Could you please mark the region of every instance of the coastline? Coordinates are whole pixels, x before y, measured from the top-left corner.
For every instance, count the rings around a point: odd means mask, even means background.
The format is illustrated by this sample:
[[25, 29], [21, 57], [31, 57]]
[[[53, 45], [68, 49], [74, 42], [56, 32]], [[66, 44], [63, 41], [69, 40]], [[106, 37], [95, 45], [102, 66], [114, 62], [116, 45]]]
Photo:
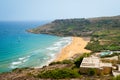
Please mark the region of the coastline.
[[57, 56], [58, 57], [54, 60], [55, 62], [60, 61], [67, 59], [69, 59], [75, 55], [78, 54], [89, 53], [92, 51], [85, 49], [85, 47], [90, 40], [90, 39], [85, 38], [81, 37], [72, 37], [72, 39], [71, 43], [65, 46], [60, 52]]

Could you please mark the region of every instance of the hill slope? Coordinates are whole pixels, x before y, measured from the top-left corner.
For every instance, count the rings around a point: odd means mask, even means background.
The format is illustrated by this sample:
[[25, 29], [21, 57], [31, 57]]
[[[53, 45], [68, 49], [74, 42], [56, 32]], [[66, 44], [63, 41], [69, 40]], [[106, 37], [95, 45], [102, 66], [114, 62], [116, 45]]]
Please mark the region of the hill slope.
[[92, 51], [96, 52], [104, 50], [120, 50], [120, 16], [115, 16], [111, 17], [105, 17], [91, 18], [87, 19], [83, 18], [79, 19], [66, 19], [56, 20], [52, 22], [42, 26], [32, 29], [28, 30], [28, 32], [36, 33], [39, 34], [39, 33], [46, 34], [50, 34], [60, 36], [88, 36], [92, 37], [90, 42], [86, 47], [86, 49], [92, 50]]
[[[28, 30], [28, 32], [30, 32], [38, 34], [40, 33], [49, 34], [61, 36], [89, 36], [91, 37], [91, 41], [89, 43], [86, 47], [86, 48], [91, 50], [95, 52], [97, 51], [106, 50], [120, 50], [120, 16], [117, 16], [113, 17], [105, 17], [97, 18], [83, 19], [70, 19], [60, 20], [56, 20], [50, 23], [37, 28]], [[11, 72], [5, 73], [0, 74], [0, 80], [38, 80], [43, 79], [41, 80], [52, 79], [58, 79], [60, 78], [64, 80], [73, 79], [79, 80], [78, 79], [84, 80], [88, 79], [93, 80], [99, 80], [97, 79], [104, 80], [111, 80], [112, 78], [111, 74], [106, 76], [102, 75], [103, 76], [96, 76], [96, 74], [90, 76], [90, 71], [88, 71], [88, 74], [80, 74], [79, 71], [79, 66], [84, 56], [89, 56], [88, 54], [84, 54], [82, 55], [77, 55], [73, 61], [69, 60], [65, 60], [61, 62], [54, 62], [49, 65], [49, 66], [41, 68], [36, 69], [30, 68], [16, 69]]]
[[56, 20], [52, 22], [42, 26], [32, 29], [28, 30], [28, 32], [37, 33], [49, 34], [61, 36], [89, 36], [93, 34], [94, 32], [103, 30], [107, 30], [120, 29], [120, 16], [115, 16], [113, 17], [105, 17], [91, 18], [87, 19], [83, 18], [77, 19], [64, 19]]

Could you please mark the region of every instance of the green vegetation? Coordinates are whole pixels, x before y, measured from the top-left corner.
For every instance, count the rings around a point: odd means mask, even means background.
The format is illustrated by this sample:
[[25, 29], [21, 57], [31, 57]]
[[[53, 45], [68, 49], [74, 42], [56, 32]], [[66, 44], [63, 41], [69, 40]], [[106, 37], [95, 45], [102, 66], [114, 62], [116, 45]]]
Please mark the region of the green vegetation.
[[98, 39], [97, 41], [93, 41], [89, 42], [85, 48], [90, 50], [94, 52], [100, 52], [101, 50], [105, 50], [103, 45], [100, 45]]
[[86, 49], [92, 50], [94, 52], [98, 52], [104, 50], [112, 50], [112, 51], [116, 50], [120, 50], [120, 30], [112, 29], [114, 30], [107, 30], [97, 31], [92, 35], [92, 39], [91, 40], [86, 47]]
[[84, 54], [79, 57], [80, 58], [75, 59], [74, 63], [75, 65], [75, 67], [79, 68], [82, 61], [84, 57], [87, 57], [91, 54], [87, 53], [84, 53]]
[[[28, 68], [17, 69], [13, 70], [13, 72], [6, 74], [2, 75], [4, 76], [5, 75], [14, 77], [11, 79], [15, 79], [14, 78], [17, 80], [22, 79], [26, 79], [24, 80], [29, 79], [27, 80], [31, 79], [29, 80], [44, 79], [57, 79], [55, 80], [60, 79], [75, 79], [88, 80], [86, 79], [95, 80], [100, 79], [107, 80], [111, 80], [111, 76], [108, 75], [107, 78], [105, 75], [104, 77], [104, 73], [101, 77], [101, 74], [97, 73], [96, 69], [88, 69], [86, 73], [82, 73], [79, 71], [82, 71], [79, 67], [81, 63], [83, 58], [86, 57], [87, 57], [91, 54], [89, 53], [84, 53], [84, 54], [79, 56], [78, 58], [78, 56], [73, 60], [66, 60], [59, 62], [55, 62], [51, 63], [51, 65], [41, 68], [38, 69]], [[18, 76], [15, 78], [14, 75]], [[19, 75], [23, 75], [24, 76], [19, 76]], [[116, 80], [115, 78], [114, 80]]]
[[61, 60], [62, 64], [73, 64], [73, 61], [71, 60], [63, 60], [62, 62]]
[[[83, 58], [86, 57], [87, 57], [91, 54], [87, 53], [84, 53], [84, 54], [77, 58], [78, 59], [72, 60], [66, 60], [59, 62], [53, 62], [49, 65], [62, 64], [67, 64], [68, 66], [66, 68], [58, 69], [59, 68], [51, 70], [46, 70], [42, 72], [41, 72], [36, 76], [40, 78], [46, 78], [57, 79], [61, 79], [65, 78], [63, 79], [68, 78], [80, 78], [79, 68]], [[95, 74], [96, 73], [92, 70], [90, 70], [89, 72], [89, 76], [90, 74], [91, 76]]]
[[93, 68], [92, 70], [92, 68], [88, 70], [88, 75], [92, 76], [96, 75], [96, 69]]
[[42, 78], [46, 78], [55, 79], [59, 79], [72, 78], [79, 78], [80, 76], [80, 74], [77, 74], [79, 73], [74, 70], [66, 68], [63, 69], [59, 69], [49, 70], [45, 72], [38, 74], [37, 77]]
[[93, 18], [87, 19], [83, 18], [79, 19], [66, 19], [56, 20], [48, 24], [44, 25], [40, 27], [29, 30], [28, 31], [33, 33], [37, 33], [50, 34], [60, 36], [88, 36], [92, 37], [91, 41], [86, 47], [86, 49], [92, 50], [94, 52], [98, 52], [104, 50], [120, 50], [120, 16], [116, 16], [112, 17], [107, 17]]
[[53, 62], [48, 65], [50, 65], [61, 64], [63, 64], [59, 61], [55, 62]]
[[[60, 36], [76, 36], [80, 37], [81, 36], [86, 37], [91, 37], [91, 39], [89, 43], [87, 44], [86, 49], [88, 49], [94, 52], [97, 52], [107, 50], [114, 50], [112, 51], [120, 50], [120, 16], [116, 16], [112, 17], [106, 17], [96, 18], [84, 19], [86, 18], [78, 19], [66, 19], [56, 20], [50, 23], [34, 29], [28, 30], [28, 32], [37, 33], [48, 34]], [[61, 62], [52, 62], [49, 66], [41, 68], [42, 69], [35, 69], [29, 68], [15, 69], [9, 74], [8, 75], [12, 74], [12, 76], [16, 75], [16, 80], [19, 80], [20, 76], [18, 75], [18, 76], [15, 74], [20, 74], [23, 78], [30, 78], [31, 76], [31, 79], [35, 78], [35, 80], [38, 79], [64, 79], [77, 78], [82, 78], [82, 80], [88, 79], [93, 80], [103, 79], [103, 80], [110, 80], [111, 76], [112, 75], [104, 76], [99, 76], [103, 73], [97, 74], [97, 70], [93, 69], [88, 69], [86, 74], [79, 72], [82, 71], [79, 67], [84, 57], [88, 57], [90, 54], [85, 53], [78, 58], [74, 60], [65, 60]], [[112, 60], [104, 60], [104, 59], [101, 61], [105, 62], [109, 62], [113, 63], [113, 65], [120, 63], [120, 61]], [[120, 76], [116, 76], [118, 77], [114, 77], [113, 80], [120, 80]], [[117, 55], [119, 54], [113, 54], [115, 55], [110, 55], [112, 56]], [[119, 58], [120, 60], [120, 56], [118, 56]], [[107, 68], [106, 71], [107, 73]], [[6, 73], [5, 75], [7, 75]], [[104, 77], [104, 79], [103, 78]]]
[[120, 75], [115, 77], [111, 80], [120, 80]]
[[59, 61], [50, 63], [49, 65], [62, 64], [73, 64], [73, 61], [71, 60], [62, 60], [64, 61]]

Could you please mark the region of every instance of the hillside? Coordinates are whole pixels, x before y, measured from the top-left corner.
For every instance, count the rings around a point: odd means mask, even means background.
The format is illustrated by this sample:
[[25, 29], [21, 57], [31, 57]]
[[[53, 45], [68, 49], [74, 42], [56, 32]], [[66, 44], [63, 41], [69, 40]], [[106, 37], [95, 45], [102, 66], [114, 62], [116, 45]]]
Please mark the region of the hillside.
[[[95, 18], [83, 19], [85, 18], [79, 19], [70, 19], [56, 20], [52, 22], [47, 24], [33, 29], [27, 30], [29, 32], [39, 34], [50, 34], [60, 36], [76, 36], [91, 37], [91, 40], [86, 47], [88, 49], [94, 52], [98, 52], [104, 50], [120, 50], [120, 16], [116, 16], [112, 17], [105, 17]], [[78, 80], [113, 80], [113, 76], [111, 76], [112, 74], [107, 75], [101, 74], [102, 75], [97, 75], [94, 69], [93, 70], [89, 70], [88, 73], [84, 74], [80, 73], [79, 70], [80, 65], [83, 58], [86, 57], [90, 56], [90, 54], [85, 54], [81, 55], [75, 55], [77, 56], [72, 59], [74, 60], [65, 60], [61, 62], [52, 62], [49, 66], [45, 66], [42, 68], [35, 69], [33, 68], [26, 68], [14, 69], [13, 71], [6, 73], [1, 73], [0, 76], [0, 80], [38, 80], [42, 79], [43, 80], [50, 79], [48, 80], [56, 79], [60, 79], [67, 80], [71, 79]], [[117, 80], [116, 78], [115, 80]]]
[[60, 36], [82, 36], [87, 37], [85, 36], [92, 37], [90, 43], [85, 47], [88, 49], [94, 51], [92, 52], [97, 52], [103, 50], [120, 50], [120, 16], [114, 16], [112, 17], [102, 17], [92, 18], [84, 19], [86, 18], [74, 19], [66, 19], [56, 20], [52, 22], [36, 28], [28, 30], [26, 31], [33, 33], [40, 34], [38, 33], [44, 34], [48, 34]]
[[120, 29], [120, 16], [115, 16], [113, 17], [104, 17], [92, 18], [84, 19], [86, 18], [74, 19], [64, 19], [56, 20], [52, 22], [42, 26], [40, 26], [36, 28], [28, 30], [28, 32], [36, 33], [39, 34], [37, 33], [49, 34], [61, 36], [88, 36], [92, 34], [97, 31], [106, 30]]
[[104, 75], [97, 75], [95, 71], [93, 69], [92, 72], [93, 72], [92, 74], [90, 69], [90, 71], [87, 72], [89, 73], [83, 74], [79, 72], [79, 67], [84, 56], [85, 57], [89, 56], [89, 54], [84, 54], [82, 55], [75, 55], [78, 57], [76, 57], [72, 60], [65, 60], [61, 62], [53, 62], [50, 64], [48, 65], [50, 66], [45, 66], [42, 68], [36, 68], [38, 69], [30, 68], [24, 68], [14, 69], [13, 71], [6, 73], [4, 73], [0, 74], [0, 80], [112, 80], [113, 76], [111, 76], [111, 74], [106, 75], [108, 76]]

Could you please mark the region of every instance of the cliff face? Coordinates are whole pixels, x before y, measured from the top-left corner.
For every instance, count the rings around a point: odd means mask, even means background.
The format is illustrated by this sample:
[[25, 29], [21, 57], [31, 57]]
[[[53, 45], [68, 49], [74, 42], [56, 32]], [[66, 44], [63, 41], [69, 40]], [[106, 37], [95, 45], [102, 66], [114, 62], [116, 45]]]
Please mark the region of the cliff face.
[[36, 28], [28, 30], [26, 31], [38, 34], [40, 33], [43, 34], [50, 34], [60, 36], [91, 36], [94, 32], [102, 30], [105, 30], [110, 29], [108, 30], [116, 29], [120, 29], [120, 16], [115, 16], [113, 17], [105, 17], [91, 18], [87, 19], [83, 18], [79, 19], [64, 19], [56, 20], [52, 22], [42, 26], [40, 26]]

